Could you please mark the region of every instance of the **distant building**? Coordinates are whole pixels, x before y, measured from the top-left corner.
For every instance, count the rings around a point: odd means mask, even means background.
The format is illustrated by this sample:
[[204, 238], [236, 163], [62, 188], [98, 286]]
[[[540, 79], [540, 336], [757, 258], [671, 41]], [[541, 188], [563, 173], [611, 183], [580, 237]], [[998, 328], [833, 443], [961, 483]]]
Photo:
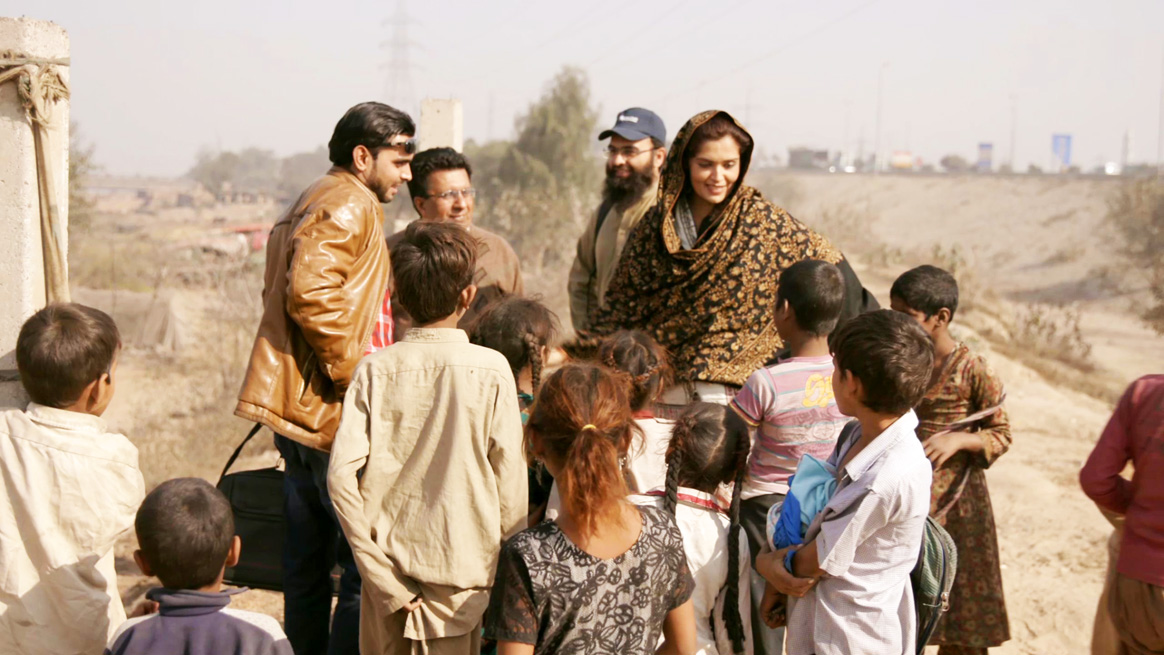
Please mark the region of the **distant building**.
[[798, 169], [827, 170], [830, 165], [830, 160], [828, 150], [819, 150], [803, 147], [795, 147], [789, 149], [789, 168]]
[[911, 152], [907, 151], [894, 151], [889, 160], [889, 166], [891, 170], [898, 171], [909, 171], [913, 170], [915, 161]]
[[107, 213], [122, 214], [178, 207], [207, 207], [215, 204], [215, 197], [200, 184], [192, 180], [181, 178], [175, 179], [134, 176], [118, 176], [96, 175], [87, 177], [81, 181], [82, 188], [93, 200], [97, 211]]

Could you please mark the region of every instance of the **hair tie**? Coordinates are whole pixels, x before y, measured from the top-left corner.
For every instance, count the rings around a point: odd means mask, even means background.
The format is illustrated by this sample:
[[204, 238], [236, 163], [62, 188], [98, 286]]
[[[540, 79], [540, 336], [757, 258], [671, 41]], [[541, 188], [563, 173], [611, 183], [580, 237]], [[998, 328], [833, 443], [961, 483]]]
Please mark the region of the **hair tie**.
[[587, 424], [582, 427], [580, 431], [584, 432], [588, 429], [592, 429], [596, 431], [598, 431], [598, 427], [593, 424]]

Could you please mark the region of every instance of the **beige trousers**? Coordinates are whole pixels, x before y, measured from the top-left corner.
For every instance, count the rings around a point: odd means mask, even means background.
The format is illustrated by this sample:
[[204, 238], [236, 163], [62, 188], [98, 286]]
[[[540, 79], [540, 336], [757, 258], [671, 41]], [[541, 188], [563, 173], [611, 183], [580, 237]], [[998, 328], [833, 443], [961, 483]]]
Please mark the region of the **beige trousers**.
[[1122, 536], [1122, 518], [1120, 525], [1116, 526], [1108, 541], [1108, 561], [1103, 591], [1097, 608], [1091, 643], [1091, 655], [1117, 655], [1121, 652], [1119, 635], [1115, 628], [1108, 608], [1110, 600], [1112, 586], [1114, 581]]

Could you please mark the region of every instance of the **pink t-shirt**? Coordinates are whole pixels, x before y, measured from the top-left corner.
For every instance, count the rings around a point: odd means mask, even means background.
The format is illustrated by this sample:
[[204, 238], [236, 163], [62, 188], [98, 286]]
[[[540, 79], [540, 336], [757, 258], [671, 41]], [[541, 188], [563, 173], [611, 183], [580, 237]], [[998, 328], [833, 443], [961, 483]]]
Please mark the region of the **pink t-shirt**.
[[823, 460], [830, 456], [842, 428], [849, 419], [837, 410], [831, 382], [834, 365], [830, 356], [816, 357], [796, 357], [783, 360], [774, 366], [758, 370], [750, 376], [731, 404], [744, 420], [756, 428], [747, 474], [741, 496], [745, 499], [772, 493], [787, 494], [789, 481], [803, 455], [810, 454]]

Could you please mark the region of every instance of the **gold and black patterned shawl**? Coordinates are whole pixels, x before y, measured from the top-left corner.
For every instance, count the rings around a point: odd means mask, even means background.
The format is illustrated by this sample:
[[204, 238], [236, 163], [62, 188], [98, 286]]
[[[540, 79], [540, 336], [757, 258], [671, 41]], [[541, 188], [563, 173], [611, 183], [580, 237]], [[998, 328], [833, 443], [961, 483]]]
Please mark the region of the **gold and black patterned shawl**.
[[743, 184], [752, 153], [750, 148], [741, 154], [741, 174], [735, 188], [707, 220], [713, 221], [711, 234], [703, 234], [693, 250], [683, 250], [671, 215], [687, 183], [682, 156], [694, 130], [718, 114], [729, 115], [715, 110], [700, 113], [686, 123], [673, 143], [661, 177], [659, 200], [630, 234], [603, 306], [595, 311], [591, 321], [596, 335], [608, 334], [619, 329], [639, 329], [651, 335], [670, 352], [677, 379], [743, 385], [750, 374], [768, 362], [783, 345], [773, 324], [775, 296], [782, 270], [806, 258], [838, 263], [843, 255], [825, 239], [764, 198], [759, 191]]

